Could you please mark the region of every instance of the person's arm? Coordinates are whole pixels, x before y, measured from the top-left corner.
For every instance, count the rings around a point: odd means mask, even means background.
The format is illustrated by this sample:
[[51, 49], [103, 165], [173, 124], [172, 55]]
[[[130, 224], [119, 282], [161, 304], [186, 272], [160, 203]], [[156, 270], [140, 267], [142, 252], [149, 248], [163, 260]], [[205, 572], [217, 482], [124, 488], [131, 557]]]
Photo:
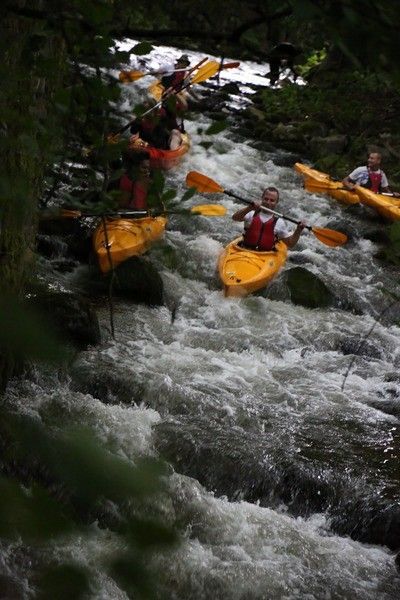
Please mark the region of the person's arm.
[[232, 219], [235, 221], [243, 221], [245, 220], [245, 216], [251, 211], [255, 211], [259, 210], [259, 208], [260, 204], [255, 202], [253, 203], [248, 205], [237, 211], [233, 214]]
[[386, 193], [391, 195], [396, 198], [400, 198], [400, 193], [398, 192], [392, 191], [389, 186], [386, 186], [381, 188], [382, 193]]
[[355, 182], [351, 180], [350, 176], [346, 176], [342, 181], [343, 186], [348, 190], [351, 191], [353, 191], [355, 186]]
[[297, 243], [306, 225], [305, 223], [301, 222], [297, 224], [297, 226], [293, 233], [288, 237], [284, 238], [282, 238], [282, 241], [286, 244], [288, 248], [293, 248]]

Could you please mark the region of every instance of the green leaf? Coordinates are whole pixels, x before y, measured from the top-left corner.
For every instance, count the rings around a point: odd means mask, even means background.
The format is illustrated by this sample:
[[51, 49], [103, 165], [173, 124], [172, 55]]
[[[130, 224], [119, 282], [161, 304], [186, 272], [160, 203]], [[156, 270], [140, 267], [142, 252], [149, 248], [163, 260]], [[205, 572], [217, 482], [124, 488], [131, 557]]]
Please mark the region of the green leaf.
[[162, 199], [161, 197], [162, 202], [167, 203], [174, 199], [175, 198], [177, 194], [176, 190], [172, 189], [170, 189], [168, 190], [162, 194]]
[[189, 199], [193, 197], [197, 192], [196, 188], [189, 188], [184, 194], [181, 199], [182, 202]]
[[44, 541], [53, 539], [57, 536], [71, 532], [74, 528], [72, 521], [65, 516], [62, 506], [48, 495], [46, 491], [37, 486], [30, 489], [23, 488], [18, 484], [2, 478], [0, 482], [0, 535], [9, 538], [16, 538], [21, 537], [29, 543], [40, 543]]
[[228, 127], [228, 123], [227, 120], [221, 120], [219, 121], [215, 121], [212, 125], [208, 127], [205, 133], [209, 135], [219, 133], [224, 130]]
[[50, 567], [42, 572], [38, 587], [38, 592], [35, 596], [36, 600], [48, 600], [52, 599], [63, 600], [79, 600], [85, 598], [90, 591], [89, 579], [89, 575], [87, 571], [79, 566], [71, 564], [64, 564]]
[[49, 329], [48, 325], [44, 319], [33, 311], [28, 309], [18, 302], [15, 298], [9, 297], [4, 297], [0, 299], [0, 349], [5, 352], [14, 356], [21, 361], [29, 359], [50, 362], [60, 362], [67, 357], [67, 353], [60, 342]]
[[136, 55], [146, 55], [150, 53], [153, 49], [153, 46], [148, 42], [141, 42], [133, 46], [130, 50], [130, 52]]

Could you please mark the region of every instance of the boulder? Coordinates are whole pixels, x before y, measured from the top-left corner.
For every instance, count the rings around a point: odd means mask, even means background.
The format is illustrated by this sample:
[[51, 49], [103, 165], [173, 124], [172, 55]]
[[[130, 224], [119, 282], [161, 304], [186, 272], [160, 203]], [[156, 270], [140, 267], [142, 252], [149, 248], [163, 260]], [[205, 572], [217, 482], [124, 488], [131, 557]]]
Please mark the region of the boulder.
[[62, 339], [73, 344], [73, 346], [80, 350], [85, 349], [90, 345], [95, 345], [101, 342], [101, 337], [100, 328], [96, 313], [88, 300], [76, 294], [68, 292], [61, 292], [43, 289], [32, 291], [26, 303], [38, 312], [49, 326]]
[[310, 308], [326, 307], [335, 304], [335, 297], [321, 280], [315, 275], [303, 267], [295, 267], [288, 270], [284, 275], [288, 289], [289, 287], [291, 301], [295, 304], [301, 305]]
[[88, 280], [82, 283], [90, 294], [105, 295], [109, 295], [110, 291], [112, 295], [120, 297], [127, 298], [136, 302], [141, 302], [153, 306], [158, 306], [163, 304], [163, 281], [158, 271], [146, 257], [132, 257], [119, 265], [112, 271], [105, 274], [101, 273], [96, 265], [91, 269]]

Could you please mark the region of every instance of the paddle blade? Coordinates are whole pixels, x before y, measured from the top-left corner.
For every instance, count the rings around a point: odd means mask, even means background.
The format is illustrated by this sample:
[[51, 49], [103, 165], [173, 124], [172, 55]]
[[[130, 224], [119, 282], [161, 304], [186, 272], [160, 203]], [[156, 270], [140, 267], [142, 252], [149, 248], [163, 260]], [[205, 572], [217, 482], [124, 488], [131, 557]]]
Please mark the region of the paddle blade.
[[205, 65], [199, 68], [197, 72], [193, 77], [190, 83], [192, 84], [201, 82], [215, 75], [219, 70], [219, 63], [215, 61], [208, 61]]
[[343, 245], [347, 242], [348, 238], [344, 233], [337, 231], [329, 229], [324, 228], [312, 227], [311, 231], [313, 232], [317, 239], [326, 245], [331, 247], [335, 247]]
[[145, 73], [136, 70], [133, 70], [129, 71], [121, 71], [119, 74], [119, 78], [122, 83], [127, 83], [135, 81], [145, 76]]
[[216, 182], [210, 178], [196, 171], [192, 171], [187, 174], [186, 179], [186, 186], [195, 188], [198, 192], [215, 193], [219, 193], [224, 192], [223, 188]]
[[224, 206], [215, 204], [209, 204], [207, 205], [197, 205], [192, 207], [191, 212], [195, 214], [200, 214], [204, 216], [224, 216], [228, 210]]
[[238, 61], [234, 61], [236, 62], [224, 63], [223, 63], [221, 68], [224, 69], [232, 68], [236, 68], [240, 66], [240, 62]]

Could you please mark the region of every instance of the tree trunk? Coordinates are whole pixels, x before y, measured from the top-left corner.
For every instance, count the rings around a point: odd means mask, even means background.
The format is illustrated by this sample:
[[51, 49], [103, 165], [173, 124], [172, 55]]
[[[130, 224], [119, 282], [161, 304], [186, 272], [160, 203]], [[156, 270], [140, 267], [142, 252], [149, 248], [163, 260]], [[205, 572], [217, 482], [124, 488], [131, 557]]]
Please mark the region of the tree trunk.
[[[63, 64], [65, 53], [63, 41], [47, 31], [44, 21], [8, 12], [0, 21], [0, 43], [3, 51], [0, 72], [2, 87], [0, 98], [0, 144], [2, 152], [0, 183], [0, 293], [3, 299], [7, 295], [16, 302], [23, 298], [26, 283], [34, 268], [35, 244], [38, 199], [43, 188], [44, 171], [46, 164], [51, 158], [55, 145], [49, 124], [53, 122], [54, 113], [52, 99], [55, 90], [61, 79], [64, 69], [51, 69], [46, 61], [50, 59], [54, 63]], [[13, 375], [16, 365], [11, 349], [2, 347], [0, 351], [0, 390], [4, 388], [9, 378]], [[16, 4], [16, 9], [42, 9], [42, 3], [38, 1], [21, 1]]]

